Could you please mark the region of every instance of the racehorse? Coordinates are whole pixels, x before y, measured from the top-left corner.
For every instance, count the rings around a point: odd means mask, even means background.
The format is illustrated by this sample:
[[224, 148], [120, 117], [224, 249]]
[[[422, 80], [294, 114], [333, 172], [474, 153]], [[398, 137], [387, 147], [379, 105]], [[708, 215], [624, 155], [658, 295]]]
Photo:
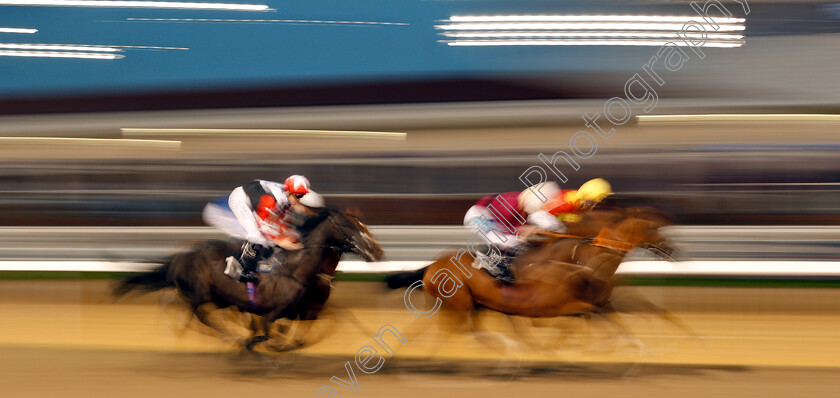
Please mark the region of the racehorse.
[[[506, 314], [535, 318], [583, 314], [606, 308], [615, 283], [614, 276], [619, 265], [628, 252], [637, 247], [654, 247], [663, 254], [670, 254], [674, 249], [658, 229], [671, 223], [668, 219], [646, 209], [614, 209], [593, 217], [614, 224], [603, 226], [593, 239], [557, 239], [539, 248], [534, 248], [520, 255], [513, 264], [519, 282], [512, 285], [503, 285], [484, 271], [473, 270], [466, 276], [453, 269], [452, 260], [454, 252], [443, 255], [425, 269], [392, 277], [388, 285], [394, 289], [413, 283], [422, 276], [423, 289], [466, 318], [472, 319], [476, 308], [480, 306]], [[470, 266], [475, 258], [468, 251], [458, 259], [462, 265]], [[452, 275], [456, 275], [460, 283], [452, 281]]]
[[245, 348], [251, 350], [255, 344], [268, 340], [270, 325], [280, 318], [308, 320], [315, 319], [329, 297], [330, 287], [323, 277], [332, 278], [343, 253], [352, 252], [368, 262], [379, 261], [383, 255], [383, 251], [366, 226], [356, 217], [334, 208], [324, 208], [298, 228], [304, 245], [302, 249], [284, 253], [285, 259], [268, 273], [261, 273], [255, 303], [250, 303], [245, 284], [234, 280], [224, 274], [225, 260], [228, 256], [238, 256], [242, 242], [213, 240], [199, 242], [187, 251], [168, 257], [161, 266], [149, 272], [127, 278], [114, 288], [113, 294], [118, 297], [135, 290], [150, 292], [174, 286], [190, 306], [194, 315], [203, 323], [220, 332], [226, 332], [209, 318], [215, 308], [235, 307], [242, 311], [261, 316], [261, 325], [254, 328], [254, 335], [245, 342]]

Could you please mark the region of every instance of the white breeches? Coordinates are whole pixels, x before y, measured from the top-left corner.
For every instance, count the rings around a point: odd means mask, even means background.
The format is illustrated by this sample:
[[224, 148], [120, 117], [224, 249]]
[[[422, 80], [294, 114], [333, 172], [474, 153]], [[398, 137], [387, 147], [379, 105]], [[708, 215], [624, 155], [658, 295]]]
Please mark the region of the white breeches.
[[472, 206], [467, 212], [464, 219], [464, 225], [478, 233], [479, 231], [484, 234], [489, 242], [500, 250], [503, 250], [521, 245], [525, 242], [516, 235], [506, 233], [502, 231], [496, 223], [495, 218], [492, 213], [487, 208], [479, 206]]
[[246, 240], [248, 233], [240, 224], [238, 220], [228, 206], [223, 206], [213, 203], [209, 203], [204, 208], [202, 216], [205, 223], [216, 228], [237, 239]]
[[249, 242], [266, 246], [271, 246], [274, 244], [269, 242], [260, 231], [258, 222], [255, 214], [250, 205], [250, 200], [247, 196], [242, 188], [238, 186], [230, 195], [228, 199], [228, 208], [222, 205], [212, 202], [205, 206], [203, 213], [203, 218], [206, 223], [219, 229], [234, 238], [246, 240]]

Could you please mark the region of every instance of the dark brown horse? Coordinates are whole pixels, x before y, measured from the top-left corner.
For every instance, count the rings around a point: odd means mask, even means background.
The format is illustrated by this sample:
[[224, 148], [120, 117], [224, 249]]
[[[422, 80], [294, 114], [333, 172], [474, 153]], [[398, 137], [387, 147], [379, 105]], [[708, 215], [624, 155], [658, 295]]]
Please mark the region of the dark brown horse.
[[357, 218], [337, 209], [325, 208], [310, 219], [299, 229], [302, 235], [303, 249], [285, 253], [283, 261], [269, 272], [261, 274], [255, 305], [250, 304], [245, 284], [233, 280], [224, 274], [225, 260], [228, 256], [238, 256], [242, 242], [211, 240], [197, 243], [190, 250], [171, 256], [165, 260], [161, 266], [149, 272], [125, 279], [114, 290], [114, 296], [122, 296], [134, 290], [153, 291], [174, 286], [191, 307], [194, 314], [201, 322], [223, 333], [227, 332], [211, 320], [210, 314], [217, 308], [234, 307], [260, 316], [261, 322], [254, 335], [244, 345], [249, 349], [267, 339], [271, 323], [280, 318], [308, 320], [316, 319], [330, 295], [329, 283], [322, 276], [332, 277], [343, 253], [352, 252], [369, 262], [381, 260], [383, 251], [366, 226]]

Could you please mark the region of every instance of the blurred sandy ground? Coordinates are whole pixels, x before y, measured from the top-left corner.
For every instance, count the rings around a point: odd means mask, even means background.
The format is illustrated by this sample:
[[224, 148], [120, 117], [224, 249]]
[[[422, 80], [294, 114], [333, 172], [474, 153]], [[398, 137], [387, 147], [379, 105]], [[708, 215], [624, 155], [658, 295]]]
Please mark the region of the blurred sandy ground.
[[[322, 385], [335, 385], [342, 396], [466, 396], [554, 395], [601, 396], [608, 394], [699, 397], [722, 396], [829, 396], [837, 390], [840, 352], [840, 291], [833, 289], [777, 289], [633, 287], [620, 294], [640, 294], [672, 311], [703, 337], [699, 340], [660, 320], [637, 316], [623, 316], [631, 331], [647, 345], [647, 353], [616, 337], [609, 326], [596, 324], [587, 330], [580, 319], [541, 322], [566, 327], [570, 334], [563, 337], [556, 329], [528, 327], [537, 344], [560, 343], [551, 355], [522, 348], [507, 348], [497, 340], [480, 341], [460, 334], [438, 333], [439, 327], [455, 330], [442, 313], [426, 320], [413, 317], [402, 305], [402, 291], [385, 292], [378, 283], [338, 282], [331, 303], [340, 307], [314, 327], [315, 334], [335, 330], [325, 341], [292, 354], [258, 356], [238, 353], [231, 342], [222, 342], [193, 328], [179, 335], [184, 313], [169, 305], [172, 294], [150, 295], [113, 303], [107, 295], [108, 281], [20, 281], [0, 283], [0, 369], [5, 397], [88, 397], [111, 396], [144, 397], [223, 396], [255, 393], [313, 397]], [[409, 339], [405, 344], [386, 338], [397, 352], [376, 375], [355, 372], [360, 388], [354, 392], [329, 382], [331, 376], [348, 377], [343, 366], [361, 346], [375, 345], [370, 337], [383, 325], [392, 324]], [[510, 325], [499, 316], [487, 315], [482, 317], [489, 329], [514, 338]], [[362, 324], [356, 327], [347, 316], [348, 309]]]
[[[661, 319], [649, 316], [621, 315], [631, 332], [647, 345], [650, 352], [635, 348], [629, 340], [620, 339], [609, 324], [598, 320], [589, 325], [577, 318], [538, 321], [539, 328], [530, 327], [530, 320], [516, 318], [534, 338], [525, 341], [533, 347], [506, 348], [502, 342], [491, 339], [483, 342], [455, 332], [458, 328], [443, 311], [428, 319], [415, 318], [404, 307], [401, 291], [385, 292], [377, 283], [339, 282], [331, 302], [337, 310], [316, 326], [315, 335], [324, 335], [334, 327], [336, 332], [320, 343], [301, 350], [302, 355], [352, 356], [359, 347], [373, 343], [370, 338], [382, 325], [393, 325], [412, 341], [399, 345], [398, 358], [477, 359], [500, 360], [514, 355], [530, 361], [615, 362], [757, 366], [840, 367], [840, 309], [840, 291], [832, 289], [758, 289], [679, 287], [627, 287], [617, 293], [619, 304], [625, 296], [623, 308], [632, 308], [640, 295], [673, 312], [701, 337], [695, 338]], [[202, 328], [189, 329], [180, 337], [178, 333], [186, 315], [171, 304], [166, 311], [160, 304], [172, 302], [172, 294], [166, 294], [155, 301], [155, 295], [114, 303], [105, 295], [107, 283], [100, 281], [76, 282], [18, 282], [4, 282], [0, 345], [13, 346], [189, 352], [217, 352], [232, 349], [234, 345], [196, 332]], [[495, 314], [487, 313], [481, 316], [487, 328], [515, 338], [510, 322]], [[350, 321], [347, 310], [360, 319], [362, 327]], [[245, 330], [235, 326], [234, 332], [244, 335]]]

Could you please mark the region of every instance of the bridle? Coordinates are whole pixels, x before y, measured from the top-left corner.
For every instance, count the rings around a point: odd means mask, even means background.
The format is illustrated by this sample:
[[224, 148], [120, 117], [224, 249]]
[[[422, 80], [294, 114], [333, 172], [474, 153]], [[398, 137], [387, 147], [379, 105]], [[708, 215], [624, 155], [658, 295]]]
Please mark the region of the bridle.
[[345, 232], [343, 228], [339, 226], [335, 220], [333, 215], [331, 214], [328, 218], [336, 230], [340, 232], [347, 243], [343, 246], [333, 247], [333, 251], [334, 250], [341, 252], [347, 252], [347, 251], [359, 254], [363, 251], [362, 250], [355, 238], [350, 236]]
[[[355, 238], [348, 234], [345, 230], [335, 219], [335, 215], [331, 213], [326, 217], [332, 225], [341, 235], [346, 243], [341, 246], [329, 245], [305, 246], [297, 251], [304, 251], [318, 249], [330, 249], [334, 251], [338, 254], [345, 252], [352, 252], [360, 254], [364, 252], [364, 251], [358, 243]], [[308, 288], [311, 283], [299, 280], [298, 278], [293, 275], [287, 267], [284, 267], [278, 274], [278, 276], [287, 277], [295, 282], [304, 288]], [[358, 217], [355, 217], [358, 221]]]
[[[334, 215], [330, 213], [327, 217], [334, 227], [344, 238], [347, 243], [343, 246], [326, 245], [310, 246], [306, 246], [296, 251], [304, 251], [316, 249], [323, 249], [327, 248], [333, 250], [339, 254], [348, 251], [359, 252], [361, 249], [357, 242], [344, 231], [334, 219]], [[279, 277], [285, 277], [290, 279], [305, 289], [308, 289], [310, 282], [302, 281], [295, 276], [288, 267], [283, 266], [276, 275]]]
[[[626, 240], [602, 238], [600, 235], [592, 240], [592, 245], [612, 250], [617, 252], [626, 253], [630, 251], [637, 246], [649, 251], [662, 258], [664, 258], [669, 261], [676, 261], [667, 250], [663, 249], [662, 246], [665, 240], [664, 238], [656, 242], [639, 245], [628, 242]], [[631, 232], [631, 236], [635, 236], [638, 230], [638, 224], [643, 221], [650, 221], [640, 214], [638, 216], [634, 215], [635, 220]]]

